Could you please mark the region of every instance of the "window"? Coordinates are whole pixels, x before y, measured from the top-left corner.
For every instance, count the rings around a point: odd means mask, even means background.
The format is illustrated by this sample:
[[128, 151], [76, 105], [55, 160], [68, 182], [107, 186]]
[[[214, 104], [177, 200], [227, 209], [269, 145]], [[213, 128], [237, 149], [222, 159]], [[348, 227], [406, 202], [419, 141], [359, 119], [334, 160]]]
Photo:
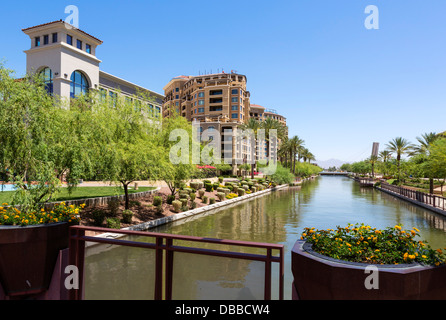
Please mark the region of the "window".
[[204, 92], [199, 92], [198, 97], [204, 97]]
[[36, 37], [35, 40], [35, 47], [39, 47], [41, 45], [40, 38], [41, 37]]
[[86, 52], [90, 54], [91, 54], [91, 45], [90, 44], [86, 44]]
[[178, 92], [179, 92], [179, 88], [176, 88], [175, 91]]
[[179, 95], [177, 95], [176, 94], [175, 99], [179, 99]]
[[77, 40], [77, 48], [81, 50], [82, 50], [82, 41], [81, 40]]
[[100, 88], [100, 93], [99, 91], [100, 97], [99, 95], [100, 99], [100, 102], [105, 102], [106, 100], [107, 94], [107, 90], [103, 88]]
[[239, 106], [236, 105], [232, 106], [232, 111], [238, 111], [238, 107]]
[[238, 89], [233, 89], [232, 92], [232, 94], [237, 94], [238, 93]]
[[49, 68], [45, 68], [38, 74], [45, 85], [45, 88], [48, 94], [52, 95], [53, 93], [53, 81], [52, 70]]
[[57, 43], [58, 41], [58, 34], [57, 33], [53, 33], [52, 36], [52, 43]]
[[200, 113], [204, 113], [204, 108], [198, 108], [198, 112]]
[[48, 45], [49, 43], [49, 35], [44, 35], [43, 40], [44, 38], [43, 42], [44, 40], [44, 45]]
[[156, 109], [154, 110], [156, 110], [155, 114], [156, 118], [159, 118], [161, 113], [161, 108], [160, 107], [156, 107]]
[[[89, 88], [89, 84], [87, 79], [85, 75], [82, 72], [78, 71], [74, 71], [71, 76], [70, 94], [71, 98], [74, 98], [80, 95], [84, 95], [88, 93]], [[111, 90], [110, 93], [112, 93]]]
[[73, 39], [71, 35], [67, 35], [67, 44], [72, 45], [73, 45]]
[[117, 99], [117, 93], [113, 92], [114, 91], [109, 91], [109, 95], [111, 103], [113, 107], [116, 107]]
[[232, 119], [238, 119], [238, 114], [235, 113], [231, 115]]
[[215, 129], [215, 127], [213, 126], [209, 126], [208, 129], [209, 132], [213, 132]]
[[238, 98], [237, 97], [233, 97], [232, 99], [232, 103], [233, 102], [237, 103], [238, 102]]
[[199, 100], [198, 103], [198, 105], [204, 105], [204, 100]]

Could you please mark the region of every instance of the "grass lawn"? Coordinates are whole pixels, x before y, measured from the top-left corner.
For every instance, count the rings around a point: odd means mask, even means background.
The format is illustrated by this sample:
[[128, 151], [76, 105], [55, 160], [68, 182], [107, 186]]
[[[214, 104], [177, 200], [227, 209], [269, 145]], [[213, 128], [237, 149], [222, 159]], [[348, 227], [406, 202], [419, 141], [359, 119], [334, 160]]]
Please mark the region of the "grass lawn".
[[[60, 194], [59, 192], [53, 201], [61, 201], [81, 199], [102, 197], [118, 195], [124, 195], [124, 189], [115, 187], [78, 187], [69, 195], [67, 188], [62, 188]], [[0, 203], [10, 203], [14, 192], [12, 191], [7, 191], [3, 192], [0, 192]], [[133, 189], [129, 189], [129, 193], [134, 193], [147, 191], [155, 189], [155, 187], [141, 187], [136, 191]]]

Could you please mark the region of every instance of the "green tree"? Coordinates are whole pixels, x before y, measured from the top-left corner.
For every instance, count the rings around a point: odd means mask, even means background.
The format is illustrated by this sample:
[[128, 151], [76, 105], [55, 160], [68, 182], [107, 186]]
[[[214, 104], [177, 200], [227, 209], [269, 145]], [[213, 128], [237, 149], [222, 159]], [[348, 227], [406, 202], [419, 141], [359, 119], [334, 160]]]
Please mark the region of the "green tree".
[[[161, 179], [165, 181], [169, 188], [172, 195], [175, 195], [180, 187], [196, 173], [196, 164], [193, 163], [192, 154], [192, 148], [196, 142], [194, 139], [191, 139], [193, 134], [192, 127], [188, 121], [183, 117], [177, 115], [177, 116], [170, 117], [163, 120], [162, 130], [159, 135], [159, 143], [165, 154], [162, 164], [162, 169], [160, 173]], [[171, 141], [170, 137], [171, 132], [176, 129], [184, 130], [184, 136], [182, 137], [187, 139], [187, 149], [178, 151], [179, 153], [184, 152], [186, 154], [176, 154], [184, 160], [179, 163], [173, 163], [169, 157], [169, 153], [174, 145], [177, 144], [177, 141]]]
[[20, 205], [24, 212], [38, 210], [44, 202], [50, 201], [58, 191], [61, 185], [55, 172], [56, 166], [53, 156], [56, 152], [67, 153], [66, 149], [56, 150], [55, 142], [63, 143], [64, 138], [60, 123], [59, 113], [63, 111], [47, 93], [39, 75], [27, 75], [21, 79], [17, 79], [12, 71], [0, 64], [0, 140], [2, 144], [0, 151], [0, 170], [5, 180], [11, 181], [17, 186], [17, 191], [14, 197], [13, 204]]

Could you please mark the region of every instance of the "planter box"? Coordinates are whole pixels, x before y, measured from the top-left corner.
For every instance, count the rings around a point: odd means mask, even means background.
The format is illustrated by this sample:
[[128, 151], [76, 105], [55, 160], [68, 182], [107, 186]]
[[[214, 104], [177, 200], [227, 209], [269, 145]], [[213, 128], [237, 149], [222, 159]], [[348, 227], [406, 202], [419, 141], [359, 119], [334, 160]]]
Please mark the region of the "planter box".
[[378, 270], [378, 289], [367, 289], [365, 285], [366, 279], [372, 274], [364, 272], [368, 264], [347, 262], [330, 258], [319, 254], [311, 250], [311, 244], [299, 240], [292, 249], [292, 272], [294, 277], [293, 288], [293, 299], [312, 300], [396, 300], [423, 299], [446, 299], [446, 266], [434, 267], [417, 264], [401, 265], [374, 265]]
[[60, 250], [68, 248], [69, 240], [69, 228], [72, 224], [64, 222], [53, 224], [21, 227], [13, 226], [0, 226], [0, 283], [4, 291], [6, 296], [22, 298], [31, 295], [37, 294], [46, 291], [49, 287], [52, 275]]

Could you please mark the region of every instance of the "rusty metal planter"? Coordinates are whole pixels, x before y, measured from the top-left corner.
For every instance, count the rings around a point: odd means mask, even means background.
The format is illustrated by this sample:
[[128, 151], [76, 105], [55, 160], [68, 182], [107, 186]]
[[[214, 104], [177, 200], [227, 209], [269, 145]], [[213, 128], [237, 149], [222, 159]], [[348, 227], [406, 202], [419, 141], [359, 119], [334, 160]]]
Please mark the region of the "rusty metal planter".
[[354, 263], [334, 259], [318, 254], [311, 249], [311, 244], [298, 240], [292, 250], [292, 272], [294, 277], [293, 288], [293, 299], [312, 300], [377, 300], [446, 299], [446, 266], [435, 267], [418, 264], [402, 265], [375, 265], [378, 269], [378, 289], [367, 289], [365, 285], [366, 279], [371, 274], [365, 273], [365, 268], [370, 265], [362, 263]]
[[21, 298], [47, 291], [59, 252], [59, 251], [68, 248], [69, 240], [69, 228], [72, 224], [64, 222], [45, 225], [25, 226], [26, 227], [14, 226], [0, 226], [0, 284], [4, 291], [5, 295], [11, 298]]

